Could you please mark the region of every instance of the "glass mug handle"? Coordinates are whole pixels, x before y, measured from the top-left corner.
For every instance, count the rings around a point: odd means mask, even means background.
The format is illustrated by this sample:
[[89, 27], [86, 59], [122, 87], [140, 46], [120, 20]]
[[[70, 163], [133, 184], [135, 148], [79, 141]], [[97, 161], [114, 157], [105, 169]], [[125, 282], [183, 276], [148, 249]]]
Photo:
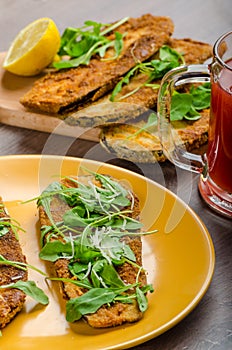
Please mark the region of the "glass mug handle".
[[206, 164], [204, 160], [204, 156], [198, 155], [187, 151], [180, 138], [176, 129], [172, 125], [170, 118], [171, 102], [171, 98], [174, 90], [186, 84], [193, 83], [201, 83], [210, 82], [210, 73], [209, 66], [205, 64], [201, 64], [197, 65], [193, 65], [178, 67], [168, 72], [163, 78], [160, 87], [158, 98], [158, 104], [157, 108], [158, 114], [158, 127], [160, 140], [165, 156], [173, 163], [181, 168], [191, 171], [200, 173], [204, 172], [204, 168]]

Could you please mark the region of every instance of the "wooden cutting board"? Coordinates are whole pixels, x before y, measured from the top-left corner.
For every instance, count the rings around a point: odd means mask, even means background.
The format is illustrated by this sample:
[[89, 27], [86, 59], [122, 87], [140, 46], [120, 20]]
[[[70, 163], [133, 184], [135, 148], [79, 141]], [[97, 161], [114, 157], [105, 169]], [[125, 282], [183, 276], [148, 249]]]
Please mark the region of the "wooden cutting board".
[[3, 61], [6, 53], [0, 53], [0, 123], [25, 128], [68, 136], [80, 138], [93, 141], [99, 141], [99, 128], [83, 128], [68, 125], [58, 118], [52, 116], [35, 113], [28, 111], [20, 104], [19, 100], [22, 95], [30, 89], [35, 80], [39, 78], [39, 76], [33, 77], [23, 77], [17, 76], [6, 71], [2, 67]]

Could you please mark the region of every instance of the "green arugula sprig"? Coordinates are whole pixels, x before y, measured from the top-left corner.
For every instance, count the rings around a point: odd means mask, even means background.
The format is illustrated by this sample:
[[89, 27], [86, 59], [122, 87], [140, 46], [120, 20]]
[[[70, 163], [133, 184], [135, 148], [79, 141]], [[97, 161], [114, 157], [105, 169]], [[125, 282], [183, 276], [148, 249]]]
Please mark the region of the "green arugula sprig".
[[196, 87], [192, 86], [190, 89], [189, 93], [180, 93], [175, 91], [171, 99], [171, 103], [170, 120], [172, 121], [176, 121], [184, 119], [192, 121], [197, 120], [201, 117], [199, 111], [210, 107], [210, 103], [211, 87], [210, 83], [205, 83]]
[[[77, 298], [73, 298], [69, 300], [66, 304], [66, 317], [67, 321], [72, 322], [79, 320], [83, 315], [90, 314], [95, 312], [103, 305], [112, 303], [118, 301], [125, 303], [132, 303], [135, 298], [138, 302], [139, 308], [141, 312], [146, 311], [148, 303], [145, 295], [148, 291], [153, 293], [153, 289], [151, 285], [147, 285], [144, 289], [144, 287], [139, 288], [137, 283], [133, 285], [130, 285], [119, 288], [97, 288], [91, 289], [81, 296]], [[135, 287], [135, 293], [125, 294], [126, 290], [130, 290]]]
[[[56, 182], [54, 182], [48, 186], [41, 196], [37, 198], [38, 204], [43, 206], [52, 225], [54, 235], [55, 234], [59, 233], [62, 238], [70, 227], [84, 227], [91, 224], [97, 226], [105, 224], [107, 220], [110, 225], [114, 217], [114, 213], [120, 212], [121, 208], [129, 206], [131, 203], [129, 199], [131, 194], [125, 190], [122, 186], [109, 178], [97, 174], [95, 179], [99, 179], [105, 186], [101, 187], [97, 186], [92, 183], [85, 185], [72, 178], [68, 179], [79, 186], [77, 187], [68, 187]], [[71, 209], [65, 213], [62, 223], [55, 223], [50, 210], [51, 199], [56, 195], [58, 195], [65, 200]], [[129, 222], [133, 221], [128, 216], [125, 220]], [[98, 223], [97, 219], [103, 220]]]
[[145, 132], [148, 131], [154, 127], [157, 127], [157, 116], [153, 111], [149, 116], [147, 122], [140, 128], [134, 133], [126, 138], [128, 139], [126, 140], [133, 138], [137, 136], [141, 133], [145, 131]]
[[110, 99], [112, 102], [115, 101], [116, 96], [121, 92], [123, 85], [128, 85], [132, 77], [136, 75], [141, 73], [147, 75], [147, 80], [142, 84], [130, 92], [118, 98], [118, 101], [124, 99], [133, 94], [143, 87], [150, 87], [154, 89], [159, 88], [159, 84], [153, 83], [153, 81], [163, 77], [168, 71], [174, 68], [179, 66], [180, 64], [184, 64], [184, 60], [183, 56], [173, 49], [166, 45], [165, 45], [160, 48], [159, 53], [159, 58], [152, 60], [148, 62], [138, 62], [118, 83], [115, 87], [111, 95]]
[[[170, 121], [179, 121], [185, 119], [191, 121], [198, 120], [201, 116], [199, 111], [210, 107], [211, 86], [210, 83], [205, 83], [196, 87], [192, 86], [190, 89], [189, 93], [180, 93], [175, 91], [171, 99], [171, 104]], [[148, 131], [153, 128], [157, 126], [157, 116], [155, 113], [151, 113], [148, 118], [147, 122], [133, 134], [127, 137], [127, 141], [128, 140], [135, 137], [144, 131]]]
[[4, 207], [1, 203], [0, 205], [0, 213], [4, 214], [4, 216], [1, 216], [0, 219], [0, 237], [1, 237], [12, 231], [17, 239], [18, 239], [18, 231], [22, 231], [25, 232], [25, 231], [16, 220], [13, 219], [8, 217], [9, 216], [5, 215]]
[[[49, 302], [49, 300], [47, 296], [43, 291], [42, 289], [38, 287], [34, 281], [27, 280], [29, 281], [18, 280], [16, 282], [4, 285], [0, 285], [0, 290], [9, 289], [15, 288], [20, 290], [24, 292], [25, 294], [29, 296], [37, 302], [43, 305], [47, 305]], [[0, 330], [0, 337], [2, 336], [2, 332]]]
[[[9, 217], [1, 217], [0, 220], [0, 237], [4, 236], [5, 235], [11, 231], [14, 233], [16, 238], [18, 239], [18, 232], [19, 230], [25, 232], [25, 230], [20, 226], [16, 220], [9, 219]], [[15, 223], [11, 222], [14, 221]]]
[[103, 60], [107, 49], [111, 47], [115, 49], [115, 56], [106, 59], [113, 59], [117, 58], [120, 54], [122, 50], [123, 46], [123, 39], [126, 34], [122, 34], [116, 31], [114, 32], [115, 38], [111, 39], [106, 35], [108, 34], [127, 21], [129, 17], [126, 17], [115, 23], [111, 25], [109, 24], [104, 24], [92, 21], [86, 21], [82, 27], [78, 28], [66, 28], [64, 32], [61, 37], [61, 43], [60, 48], [58, 53], [60, 56], [69, 55], [69, 60], [65, 59], [53, 63], [53, 66], [58, 69], [77, 67], [83, 64], [88, 65], [92, 56], [98, 54]]
[[[81, 297], [72, 299], [67, 302], [66, 313], [67, 320], [73, 322], [88, 313], [94, 312], [102, 305], [118, 301], [129, 302], [136, 298], [141, 312], [147, 308], [147, 300], [146, 293], [153, 290], [152, 286], [141, 287], [139, 282], [139, 278], [142, 268], [136, 261], [135, 255], [123, 237], [129, 235], [151, 234], [157, 231], [141, 232], [142, 225], [139, 221], [128, 216], [133, 212], [134, 196], [118, 182], [113, 180], [110, 177], [88, 171], [100, 182], [101, 186], [95, 185], [91, 178], [87, 184], [80, 183], [77, 179], [67, 178], [68, 182], [72, 182], [78, 187], [68, 187], [63, 184], [53, 183], [44, 191], [38, 199], [38, 204], [43, 206], [48, 216], [52, 218], [51, 203], [53, 197], [57, 196], [68, 204], [70, 209], [65, 212], [60, 223], [55, 223], [51, 220], [51, 226], [42, 227], [41, 233], [43, 244], [40, 254], [41, 259], [53, 262], [59, 259], [64, 258], [69, 260], [69, 271], [76, 279], [69, 279], [49, 278], [49, 279], [73, 283], [87, 290]], [[133, 286], [124, 284], [117, 271], [117, 266], [125, 263], [130, 264], [138, 271], [136, 282]], [[124, 294], [130, 288], [134, 288], [134, 293]], [[62, 240], [59, 239], [60, 231], [62, 235]], [[55, 235], [58, 239], [54, 239]]]
[[16, 282], [5, 285], [0, 286], [0, 289], [6, 289], [15, 288], [20, 290], [24, 292], [24, 293], [32, 298], [39, 303], [43, 305], [47, 305], [49, 302], [49, 300], [47, 296], [43, 291], [42, 289], [38, 287], [34, 281], [25, 281], [19, 280], [21, 281], [16, 281]]
[[[24, 293], [32, 298], [37, 302], [43, 305], [47, 305], [49, 303], [49, 299], [42, 289], [38, 287], [34, 281], [26, 280], [28, 281], [19, 280], [17, 281], [12, 283], [1, 285], [0, 286], [0, 290], [15, 288], [20, 290], [24, 292]], [[12, 261], [7, 259], [0, 254], [0, 265], [6, 265], [14, 267], [20, 269], [26, 272], [28, 268], [30, 268], [41, 274], [46, 277], [48, 276], [43, 272], [34, 266], [30, 265], [26, 263], [16, 261]], [[2, 335], [1, 330], [0, 332], [0, 338]]]
[[[25, 294], [30, 296], [35, 300], [40, 303], [46, 306], [49, 302], [49, 300], [45, 293], [38, 287], [37, 286], [34, 281], [24, 281], [20, 280], [18, 281], [4, 285], [0, 285], [0, 289], [4, 289], [15, 288], [22, 290]], [[9, 260], [4, 257], [4, 256], [0, 254], [0, 265], [6, 265], [14, 267], [24, 271], [28, 271], [28, 268], [32, 269], [45, 277], [47, 277], [47, 275], [42, 271], [36, 267], [32, 265], [22, 262]]]
[[[47, 305], [49, 301], [48, 298], [42, 290], [38, 287], [36, 285], [34, 281], [25, 281], [19, 280], [10, 284], [0, 285], [0, 289], [16, 288], [23, 291], [27, 295], [31, 296], [35, 300], [43, 305]], [[25, 231], [16, 220], [12, 219], [7, 216], [2, 216], [0, 219], [0, 238], [12, 231], [15, 235], [18, 240], [18, 230]], [[26, 271], [30, 268], [46, 277], [46, 274], [34, 266], [23, 262], [18, 261], [14, 261], [7, 259], [2, 255], [0, 253], [0, 265], [6, 265], [14, 267], [21, 270]], [[4, 205], [0, 204], [0, 212], [5, 214]]]
[[[50, 280], [55, 281], [60, 281], [66, 283], [71, 283], [83, 288], [87, 289], [87, 292], [77, 298], [73, 298], [69, 300], [66, 304], [66, 319], [70, 322], [74, 322], [80, 319], [84, 315], [96, 312], [103, 305], [117, 302], [127, 303], [131, 303], [135, 300], [137, 300], [140, 311], [143, 312], [147, 310], [148, 304], [146, 294], [154, 291], [152, 285], [140, 286], [138, 281], [135, 283], [126, 285], [117, 279], [116, 278], [116, 283], [114, 279], [114, 286], [102, 288], [98, 287], [92, 288], [88, 283], [76, 280], [63, 278], [58, 278], [49, 278]], [[113, 276], [109, 275], [109, 279]], [[130, 290], [130, 293], [125, 293]], [[134, 292], [131, 291], [134, 289]]]
[[0, 265], [8, 265], [22, 270], [27, 271], [28, 268], [32, 269], [37, 272], [44, 276], [46, 276], [46, 274], [42, 271], [36, 267], [32, 265], [22, 262], [17, 261], [13, 261], [5, 258], [4, 256], [0, 254]]

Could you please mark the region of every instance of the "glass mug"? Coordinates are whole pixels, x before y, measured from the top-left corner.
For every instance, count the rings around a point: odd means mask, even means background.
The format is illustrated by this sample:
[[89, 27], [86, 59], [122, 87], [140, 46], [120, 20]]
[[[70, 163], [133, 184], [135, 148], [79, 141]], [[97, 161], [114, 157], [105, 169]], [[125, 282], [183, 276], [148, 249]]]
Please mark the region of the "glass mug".
[[[220, 37], [216, 42], [213, 48], [213, 57], [212, 62], [208, 65], [204, 64], [179, 67], [167, 73], [164, 77], [161, 84], [158, 100], [158, 120], [159, 134], [164, 153], [170, 161], [181, 168], [200, 173], [199, 190], [203, 198], [209, 206], [218, 212], [232, 219], [232, 31]], [[170, 120], [171, 97], [175, 88], [182, 86], [187, 83], [198, 83], [200, 82], [211, 82], [211, 94], [210, 115], [207, 152], [203, 156], [188, 152], [181, 142]]]

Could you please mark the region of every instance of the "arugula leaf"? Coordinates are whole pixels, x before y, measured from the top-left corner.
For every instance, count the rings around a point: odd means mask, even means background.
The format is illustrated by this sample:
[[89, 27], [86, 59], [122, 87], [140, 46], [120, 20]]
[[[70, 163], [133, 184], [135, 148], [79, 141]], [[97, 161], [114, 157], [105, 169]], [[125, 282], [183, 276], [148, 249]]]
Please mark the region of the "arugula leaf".
[[124, 287], [124, 283], [123, 282], [119, 276], [113, 265], [109, 263], [106, 259], [100, 259], [93, 264], [91, 271], [91, 278], [93, 285], [94, 288], [101, 288], [99, 287], [107, 288], [105, 287], [115, 288]]
[[[95, 178], [101, 182], [105, 189], [106, 189], [113, 192], [113, 193], [117, 195], [121, 195], [125, 197], [128, 195], [128, 190], [126, 189], [117, 181], [112, 180], [109, 176], [105, 176], [101, 174], [96, 173], [95, 176]], [[131, 202], [129, 201], [129, 199], [127, 203]]]
[[[121, 287], [117, 288], [95, 288], [91, 289], [86, 293], [77, 298], [70, 299], [66, 304], [66, 318], [68, 322], [74, 322], [80, 319], [83, 315], [90, 314], [96, 312], [99, 308], [105, 304], [109, 304], [115, 301], [119, 301], [125, 303], [131, 303], [133, 299], [137, 299], [139, 307], [142, 313], [147, 310], [148, 304], [147, 299], [145, 295], [148, 291], [153, 292], [153, 289], [151, 285], [139, 288], [137, 283]], [[129, 294], [123, 294], [129, 289], [133, 289], [135, 286], [135, 293]]]
[[44, 209], [54, 229], [62, 235], [62, 233], [59, 229], [55, 222], [54, 222], [53, 218], [51, 214], [50, 207], [51, 201], [54, 195], [59, 194], [62, 189], [62, 187], [60, 183], [56, 181], [49, 184], [49, 186], [42, 192], [41, 196], [38, 197], [37, 201], [37, 205], [41, 205]]
[[183, 55], [182, 55], [178, 52], [167, 45], [163, 45], [160, 49], [159, 53], [161, 62], [162, 61], [166, 61], [173, 62], [174, 65], [179, 65], [179, 63], [185, 64], [184, 60]]
[[[103, 283], [101, 276], [102, 271], [104, 266], [107, 262], [106, 259], [101, 259], [97, 261], [92, 265], [92, 266], [90, 275], [92, 283], [94, 288], [98, 288], [102, 287], [102, 281]], [[103, 287], [106, 287], [104, 284]]]
[[170, 117], [171, 121], [173, 121], [182, 120], [183, 118], [187, 113], [190, 109], [192, 104], [192, 97], [190, 94], [186, 93], [175, 93], [172, 97], [171, 102], [171, 106]]
[[102, 255], [108, 260], [110, 259], [111, 260], [121, 262], [122, 259], [127, 258], [132, 261], [136, 261], [135, 256], [133, 252], [130, 247], [120, 240], [120, 237], [112, 236], [109, 233], [105, 235], [102, 235], [100, 242], [94, 244], [97, 244], [97, 248], [101, 251]]
[[123, 48], [123, 39], [124, 35], [118, 32], [115, 32], [115, 40], [114, 44], [115, 52], [115, 57], [113, 58], [117, 58], [120, 54]]
[[130, 81], [130, 80], [134, 75], [137, 72], [135, 71], [139, 71], [141, 64], [139, 63], [134, 67], [118, 82], [114, 88], [112, 93], [110, 97], [110, 101], [114, 101], [117, 94], [121, 91], [124, 84], [128, 85]]
[[0, 253], [0, 265], [8, 265], [19, 269], [25, 271], [27, 271], [28, 268], [30, 268], [44, 276], [46, 276], [46, 274], [42, 271], [36, 267], [32, 265], [22, 262], [16, 261], [12, 261], [7, 259], [2, 255]]
[[146, 297], [142, 290], [138, 287], [136, 287], [136, 295], [140, 311], [143, 312], [145, 312], [148, 306], [148, 302]]
[[135, 137], [140, 134], [140, 133], [144, 131], [148, 131], [150, 129], [148, 128], [156, 127], [157, 125], [157, 115], [155, 113], [151, 113], [148, 118], [147, 122], [144, 126], [139, 129], [134, 133], [126, 138], [129, 139], [130, 139]]
[[126, 17], [115, 23], [111, 25], [108, 24], [104, 24], [92, 21], [85, 21], [83, 26], [79, 28], [66, 28], [61, 37], [61, 43], [60, 48], [58, 54], [61, 56], [68, 55], [70, 59], [62, 60], [53, 63], [53, 66], [58, 69], [77, 67], [82, 64], [86, 65], [89, 64], [90, 60], [93, 55], [98, 54], [102, 58], [104, 58], [106, 51], [109, 47], [113, 47], [115, 51], [115, 56], [108, 59], [113, 59], [117, 58], [120, 54], [122, 50], [123, 46], [123, 39], [124, 35], [116, 31], [114, 39], [110, 39], [107, 35], [108, 34], [127, 21], [129, 17]]
[[[88, 289], [88, 292], [84, 294], [77, 298], [73, 298], [69, 300], [66, 304], [66, 319], [70, 322], [74, 322], [80, 319], [84, 315], [96, 312], [99, 308], [105, 304], [109, 304], [113, 302], [118, 301], [124, 303], [131, 303], [135, 298], [137, 301], [140, 309], [143, 313], [147, 309], [148, 305], [146, 294], [148, 292], [153, 292], [154, 290], [152, 285], [147, 285], [139, 287], [139, 283], [137, 282], [133, 284], [126, 285], [122, 284], [120, 280], [115, 284], [118, 286], [110, 288], [106, 287], [102, 288], [98, 287], [91, 288], [89, 285], [77, 280], [62, 278], [49, 278], [50, 280], [55, 281], [59, 281], [71, 283], [84, 288]], [[104, 261], [100, 260], [100, 261], [96, 263], [96, 272], [100, 271], [105, 265]], [[129, 294], [125, 294], [128, 290], [132, 291], [133, 289], [136, 291]], [[96, 277], [96, 280], [101, 281], [100, 277]], [[112, 274], [108, 281], [110, 281], [113, 275]]]
[[[82, 217], [79, 215], [80, 211], [79, 209], [75, 207], [75, 208], [69, 210], [65, 212], [65, 213], [63, 216], [64, 224], [73, 227], [84, 227], [86, 226], [95, 220], [95, 218], [86, 218]], [[83, 214], [84, 210], [83, 211], [81, 214]]]
[[0, 222], [0, 237], [1, 237], [8, 233], [9, 231], [9, 229], [5, 223], [3, 225], [2, 222]]
[[170, 120], [175, 121], [185, 119], [192, 121], [199, 119], [201, 116], [198, 111], [207, 108], [209, 108], [210, 104], [210, 100], [211, 92], [210, 83], [205, 83], [196, 87], [192, 86], [189, 93], [180, 93], [175, 91], [171, 99], [171, 103]]
[[[74, 211], [78, 213], [80, 217], [80, 221], [84, 221], [90, 217], [90, 211], [93, 218], [94, 212], [103, 214], [107, 213], [111, 210], [117, 211], [119, 208], [131, 205], [130, 200], [126, 197], [129, 195], [128, 191], [119, 184], [108, 177], [98, 174], [96, 174], [95, 178], [102, 183], [102, 187], [97, 186], [90, 182], [89, 186], [81, 184], [73, 178], [68, 179], [78, 184], [78, 188], [72, 189], [66, 189], [63, 186], [63, 190], [65, 193], [65, 199], [70, 206], [75, 206]], [[69, 195], [68, 190], [70, 193]]]
[[75, 256], [81, 263], [88, 264], [89, 262], [91, 263], [93, 263], [98, 259], [102, 257], [101, 251], [100, 253], [95, 247], [86, 247], [80, 246], [78, 254], [77, 252]]
[[[123, 39], [125, 35], [118, 32], [115, 32], [115, 40], [110, 41], [106, 42], [106, 44], [101, 46], [95, 50], [95, 53], [98, 53], [101, 58], [105, 61], [112, 60], [116, 59], [120, 54], [122, 50], [123, 46]], [[111, 57], [105, 58], [104, 57], [107, 49], [111, 47], [113, 47], [115, 51], [115, 55]]]
[[192, 121], [197, 120], [201, 117], [200, 113], [196, 110], [193, 104], [192, 104], [189, 109], [187, 113], [185, 114], [184, 119]]
[[2, 255], [0, 253], [0, 266], [1, 264], [3, 265], [7, 265], [15, 267], [22, 270], [27, 271], [27, 268], [25, 263], [20, 262], [16, 261], [12, 261], [7, 259]]
[[[22, 231], [25, 232], [25, 231], [16, 220], [7, 216], [2, 216], [0, 218], [0, 237], [4, 236], [5, 235], [10, 232], [10, 229], [13, 232], [16, 238], [17, 240], [18, 238], [18, 231]], [[0, 205], [0, 212], [4, 214], [5, 215], [5, 212], [3, 208], [5, 207], [1, 204]]]
[[108, 227], [110, 226], [113, 229], [120, 229], [120, 231], [115, 232], [115, 235], [122, 235], [120, 234], [125, 235], [125, 231], [128, 232], [132, 233], [133, 230], [137, 230], [142, 228], [143, 224], [140, 222], [132, 218], [124, 216], [120, 217], [119, 218], [120, 213], [118, 216], [119, 217], [113, 218], [107, 223], [105, 223], [105, 226]]
[[132, 91], [125, 95], [120, 97], [118, 100], [121, 100], [131, 95], [136, 92], [141, 88], [147, 86], [156, 89], [160, 86], [157, 84], [151, 84], [151, 82], [158, 79], [163, 77], [168, 71], [174, 68], [179, 66], [180, 64], [184, 64], [184, 59], [182, 55], [177, 52], [177, 51], [166, 45], [163, 45], [159, 51], [159, 59], [154, 59], [149, 62], [137, 63], [116, 85], [110, 97], [110, 101], [114, 102], [116, 97], [118, 93], [120, 93], [124, 84], [128, 85], [132, 77], [136, 74], [142, 73], [147, 75], [147, 80], [140, 86], [136, 88]]
[[77, 276], [81, 275], [81, 280], [84, 273], [85, 274], [88, 269], [88, 263], [82, 263], [79, 261], [73, 261], [69, 263], [69, 268], [72, 273], [72, 274]]
[[197, 87], [192, 86], [190, 90], [190, 93], [193, 97], [193, 106], [196, 108], [194, 109], [201, 110], [207, 108], [210, 106], [211, 88], [211, 87], [210, 83], [205, 83], [201, 85], [200, 85]]
[[58, 281], [62, 282], [71, 283], [79, 287], [87, 289], [92, 289], [92, 287], [89, 282], [87, 283], [86, 284], [86, 280], [80, 281], [68, 278], [49, 277], [45, 278], [52, 281]]
[[124, 283], [119, 276], [113, 265], [109, 264], [104, 264], [102, 274], [104, 282], [111, 288], [119, 288], [124, 286]]
[[39, 256], [41, 259], [53, 262], [60, 258], [67, 258], [73, 256], [72, 246], [70, 242], [64, 243], [58, 240], [53, 240], [55, 241], [48, 242], [44, 245], [39, 254]]
[[49, 302], [49, 300], [47, 296], [43, 291], [43, 290], [38, 287], [38, 285], [37, 287], [34, 281], [23, 281], [22, 280], [6, 285], [4, 285], [0, 286], [0, 289], [11, 288], [16, 288], [22, 291], [27, 295], [31, 297], [36, 301], [44, 305], [47, 305]]
[[69, 300], [66, 304], [66, 318], [68, 322], [74, 322], [80, 319], [83, 315], [88, 314], [90, 314], [96, 312], [101, 306], [105, 304], [110, 303], [115, 299], [116, 293], [109, 289], [103, 288], [95, 288], [88, 291], [84, 294], [77, 298], [73, 298]]

